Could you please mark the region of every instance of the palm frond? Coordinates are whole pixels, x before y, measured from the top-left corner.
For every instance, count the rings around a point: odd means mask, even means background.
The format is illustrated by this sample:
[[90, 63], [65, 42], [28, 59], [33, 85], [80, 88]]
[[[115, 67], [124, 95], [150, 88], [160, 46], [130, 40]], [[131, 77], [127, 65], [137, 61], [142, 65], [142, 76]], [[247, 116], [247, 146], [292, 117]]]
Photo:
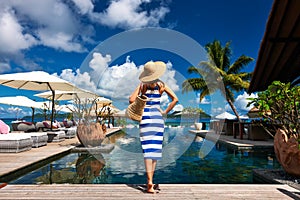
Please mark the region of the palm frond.
[[222, 50], [222, 62], [221, 62], [222, 64], [221, 69], [225, 71], [227, 71], [229, 69], [230, 63], [230, 58], [232, 54], [232, 52], [230, 48], [230, 46], [231, 42], [227, 42], [225, 45], [225, 46]]
[[188, 71], [189, 75], [190, 74], [194, 73], [200, 75], [199, 69], [197, 67], [193, 66], [192, 66], [190, 67], [189, 67], [187, 71]]
[[244, 67], [254, 60], [253, 58], [243, 55], [241, 56], [229, 67], [228, 72], [230, 74], [236, 74], [240, 72]]
[[240, 73], [238, 74], [240, 78], [244, 81], [250, 81], [250, 80], [252, 77], [253, 73], [243, 72], [244, 73]]
[[200, 64], [204, 69], [206, 73], [207, 74], [211, 74], [225, 76], [226, 74], [226, 72], [219, 68], [213, 63], [212, 62], [202, 61], [204, 62], [200, 62]]
[[193, 91], [199, 91], [203, 90], [203, 88], [207, 87], [205, 82], [203, 78], [191, 78], [186, 80], [185, 80], [182, 85], [182, 93]]
[[200, 94], [199, 101], [201, 102], [204, 98], [206, 96], [211, 94], [211, 90], [210, 90], [207, 88], [205, 88]]

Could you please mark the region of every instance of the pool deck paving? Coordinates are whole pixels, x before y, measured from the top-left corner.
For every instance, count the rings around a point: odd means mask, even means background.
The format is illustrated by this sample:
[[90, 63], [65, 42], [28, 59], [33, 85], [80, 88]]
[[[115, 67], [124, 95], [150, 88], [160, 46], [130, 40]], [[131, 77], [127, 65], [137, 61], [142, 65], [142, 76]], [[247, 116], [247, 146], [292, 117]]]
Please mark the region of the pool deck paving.
[[[278, 199], [282, 200], [289, 199], [300, 199], [300, 191], [286, 184], [160, 184], [160, 191], [155, 194], [151, 194], [145, 193], [145, 185], [115, 184], [55, 184], [49, 185], [45, 184], [39, 185], [21, 185], [7, 184], [0, 179], [0, 200], [21, 199], [98, 199], [220, 199], [224, 200], [231, 199]], [[0, 178], [14, 174], [16, 174], [25, 169], [31, 170], [30, 165], [41, 163], [47, 159], [71, 150], [80, 144], [76, 137], [71, 139], [67, 139], [61, 142], [53, 143], [49, 143], [45, 146], [34, 148], [28, 151], [17, 153], [0, 153]], [[249, 144], [249, 140], [243, 140], [244, 145], [260, 145], [259, 141], [254, 141]], [[228, 140], [227, 143], [235, 143], [242, 144], [241, 141], [234, 141]], [[218, 140], [226, 141], [226, 137], [220, 136]]]
[[216, 134], [213, 130], [192, 130], [194, 129], [188, 131], [196, 135], [209, 140], [223, 144], [233, 149], [238, 150], [259, 150], [257, 149], [266, 150], [272, 150], [274, 149], [274, 145], [273, 140], [257, 140], [241, 139], [235, 138], [231, 135]]

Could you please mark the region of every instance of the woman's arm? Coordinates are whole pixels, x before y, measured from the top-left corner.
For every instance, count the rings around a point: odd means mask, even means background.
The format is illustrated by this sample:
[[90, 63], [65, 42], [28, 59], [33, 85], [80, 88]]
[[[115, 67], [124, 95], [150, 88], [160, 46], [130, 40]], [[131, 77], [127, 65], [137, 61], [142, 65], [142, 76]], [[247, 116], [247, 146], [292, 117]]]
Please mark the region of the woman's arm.
[[129, 98], [129, 102], [130, 104], [133, 103], [140, 92], [140, 84], [133, 92], [130, 96]]
[[166, 110], [161, 113], [164, 115], [168, 113], [168, 112], [172, 110], [178, 101], [178, 99], [175, 93], [166, 85], [164, 87], [164, 93], [165, 91], [168, 95], [172, 100], [172, 101], [169, 105]]

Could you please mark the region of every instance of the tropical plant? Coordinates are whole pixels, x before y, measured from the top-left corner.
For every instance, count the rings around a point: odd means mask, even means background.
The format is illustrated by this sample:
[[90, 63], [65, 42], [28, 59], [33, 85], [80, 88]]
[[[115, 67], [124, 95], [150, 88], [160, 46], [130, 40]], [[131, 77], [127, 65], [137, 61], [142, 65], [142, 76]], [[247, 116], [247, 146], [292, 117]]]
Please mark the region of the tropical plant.
[[75, 108], [73, 112], [73, 114], [78, 120], [82, 120], [86, 123], [92, 121], [93, 115], [92, 111], [96, 102], [96, 98], [76, 98], [73, 100], [73, 104]]
[[[200, 92], [200, 101], [206, 96], [211, 94], [219, 90], [226, 99], [228, 103], [237, 117], [240, 122], [240, 119], [238, 113], [234, 105], [234, 92], [239, 92], [248, 89], [252, 73], [242, 72], [243, 68], [249, 64], [253, 59], [253, 58], [243, 55], [238, 58], [230, 65], [230, 60], [232, 53], [230, 46], [230, 42], [227, 42], [224, 47], [222, 47], [220, 41], [216, 40], [211, 43], [208, 43], [205, 47], [208, 54], [208, 61], [204, 61], [200, 63], [198, 67], [192, 66], [187, 69], [190, 74], [194, 73], [200, 77], [190, 78], [184, 81], [182, 85], [182, 93], [186, 92], [195, 91]], [[221, 87], [224, 85], [224, 88]]]
[[[249, 98], [250, 102], [249, 101], [248, 106], [252, 105], [256, 106], [259, 110], [259, 114], [264, 121], [261, 125], [264, 126], [265, 124], [272, 125], [274, 129], [280, 128], [280, 129], [284, 130], [288, 138], [294, 137], [299, 143], [300, 139], [300, 86], [296, 86], [292, 87], [290, 83], [283, 83], [279, 81], [274, 81], [268, 88], [267, 90], [258, 93], [258, 98]], [[268, 131], [266, 126], [264, 129]]]
[[182, 113], [186, 116], [187, 116], [191, 118], [198, 118], [202, 116], [206, 118], [209, 117], [201, 108], [187, 107], [185, 107], [182, 111]]

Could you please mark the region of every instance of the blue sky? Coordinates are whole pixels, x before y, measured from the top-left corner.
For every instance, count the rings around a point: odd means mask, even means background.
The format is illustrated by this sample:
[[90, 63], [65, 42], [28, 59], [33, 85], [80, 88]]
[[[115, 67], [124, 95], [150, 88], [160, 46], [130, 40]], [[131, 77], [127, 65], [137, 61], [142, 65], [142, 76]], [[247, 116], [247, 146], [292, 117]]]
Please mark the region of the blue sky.
[[[209, 113], [214, 114], [229, 107], [221, 100], [219, 105], [212, 102], [219, 97], [209, 97], [200, 105], [196, 100], [198, 94], [181, 94], [180, 86], [183, 80], [190, 77], [186, 72], [187, 67], [192, 64], [186, 58], [173, 52], [157, 49], [147, 49], [143, 46], [139, 49], [131, 49], [138, 40], [132, 39], [124, 42], [128, 47], [129, 51], [117, 57], [101, 44], [110, 45], [109, 40], [117, 35], [127, 38], [126, 33], [139, 28], [145, 29], [153, 27], [163, 31], [170, 30], [193, 40], [202, 46], [216, 39], [224, 44], [230, 40], [233, 53], [232, 60], [244, 54], [255, 59], [246, 69], [246, 71], [253, 71], [267, 20], [273, 1], [269, 0], [166, 0], [162, 1], [154, 0], [72, 0], [68, 1], [60, 0], [0, 0], [0, 74], [40, 70], [55, 74], [83, 88], [88, 89], [113, 100], [116, 105], [121, 109], [126, 107], [128, 96], [138, 82], [137, 77], [143, 64], [149, 60], [162, 60], [168, 63], [168, 70], [164, 78], [167, 84], [171, 86], [179, 97], [181, 106], [199, 106]], [[43, 101], [32, 95], [38, 92], [18, 90], [0, 86], [0, 96], [25, 95], [32, 99], [39, 101]], [[0, 117], [15, 117], [15, 107], [0, 104]], [[246, 94], [236, 94], [236, 105], [241, 113], [244, 111]], [[20, 114], [26, 115], [30, 113], [31, 109], [21, 108]], [[179, 47], [185, 43], [180, 40], [175, 43]], [[146, 40], [150, 36], [146, 34], [140, 38]], [[168, 99], [164, 98], [163, 104], [167, 105]], [[197, 52], [190, 52], [196, 56]]]

